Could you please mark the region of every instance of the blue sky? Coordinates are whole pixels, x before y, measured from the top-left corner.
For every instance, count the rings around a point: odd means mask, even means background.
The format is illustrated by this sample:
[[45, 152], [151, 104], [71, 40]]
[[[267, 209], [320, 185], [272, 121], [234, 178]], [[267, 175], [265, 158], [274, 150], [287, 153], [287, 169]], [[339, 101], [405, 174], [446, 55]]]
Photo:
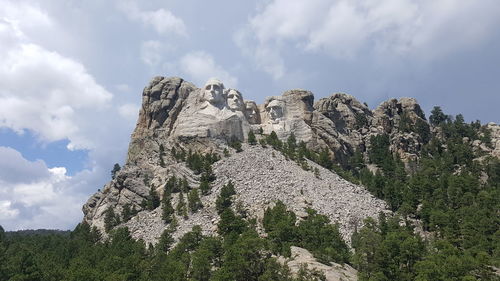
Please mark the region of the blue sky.
[[136, 122], [143, 88], [153, 76], [179, 76], [200, 85], [210, 77], [218, 77], [229, 87], [240, 89], [246, 99], [262, 102], [266, 96], [277, 95], [288, 89], [299, 88], [311, 90], [318, 99], [336, 92], [348, 92], [373, 108], [384, 100], [406, 96], [415, 97], [427, 113], [438, 104], [449, 114], [462, 113], [468, 121], [499, 122], [500, 88], [500, 3], [496, 0], [354, 0], [164, 1], [154, 1], [0, 0], [0, 163], [0, 225], [9, 230], [32, 228], [72, 229], [82, 218], [81, 207], [88, 197], [107, 182], [114, 162], [123, 164], [129, 139]]

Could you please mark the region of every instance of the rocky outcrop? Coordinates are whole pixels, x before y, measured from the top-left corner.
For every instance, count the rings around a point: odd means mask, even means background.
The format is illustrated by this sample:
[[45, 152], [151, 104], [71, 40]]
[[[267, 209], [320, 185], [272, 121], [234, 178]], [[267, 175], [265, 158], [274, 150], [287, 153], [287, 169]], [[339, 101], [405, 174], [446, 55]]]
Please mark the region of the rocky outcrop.
[[308, 269], [322, 272], [325, 276], [327, 281], [354, 281], [358, 280], [357, 275], [357, 270], [346, 264], [342, 265], [334, 263], [330, 265], [326, 265], [317, 261], [310, 252], [305, 249], [299, 247], [291, 246], [291, 257], [287, 259], [281, 257], [277, 260], [283, 264], [286, 264], [290, 269], [293, 274], [297, 274], [303, 266]]
[[189, 83], [178, 77], [167, 78], [161, 77], [154, 77], [149, 84], [144, 90], [142, 96], [142, 105], [137, 124], [132, 136], [132, 140], [151, 135], [158, 130], [167, 130], [167, 134], [169, 134], [176, 119], [183, 106], [184, 102], [187, 98], [196, 88], [193, 84]]
[[[305, 142], [308, 148], [317, 151], [327, 149], [338, 164], [347, 165], [350, 157], [356, 151], [363, 152], [366, 160], [371, 137], [376, 135], [387, 134], [390, 140], [390, 150], [401, 157], [411, 171], [411, 163], [417, 161], [422, 147], [428, 140], [430, 129], [423, 112], [415, 99], [409, 98], [394, 99], [384, 102], [373, 111], [350, 95], [338, 93], [314, 102], [313, 93], [305, 90], [290, 90], [279, 96], [268, 97], [262, 105], [243, 99], [242, 93], [235, 89], [225, 89], [221, 81], [211, 78], [202, 89], [180, 78], [155, 77], [143, 91], [141, 108], [136, 128], [132, 135], [126, 164], [113, 180], [92, 196], [83, 207], [86, 221], [102, 230], [104, 226], [104, 216], [106, 209], [111, 208], [118, 214], [122, 213], [125, 206], [136, 208], [140, 212], [124, 225], [129, 227], [133, 236], [154, 243], [166, 226], [162, 222], [159, 209], [151, 211], [143, 210], [142, 201], [147, 198], [151, 186], [161, 195], [166, 181], [173, 175], [186, 179], [190, 187], [197, 187], [201, 179], [182, 163], [177, 162], [171, 153], [172, 148], [220, 154], [233, 141], [245, 141], [250, 131], [256, 133], [259, 138], [274, 131], [284, 141], [293, 134], [297, 140]], [[244, 146], [244, 151], [222, 159], [213, 166], [217, 177], [211, 194], [203, 197], [204, 208], [186, 219], [178, 217], [180, 224], [174, 237], [178, 238], [196, 225], [201, 225], [205, 234], [215, 234], [218, 217], [215, 211], [214, 203], [219, 190], [227, 181], [232, 180], [238, 193], [236, 201], [241, 212], [260, 221], [266, 208], [279, 199], [300, 216], [305, 216], [304, 208], [310, 207], [329, 217], [332, 222], [339, 223], [343, 237], [348, 241], [355, 227], [361, 224], [364, 218], [373, 217], [386, 208], [385, 203], [371, 196], [364, 188], [345, 181], [332, 172], [324, 169], [313, 163], [308, 164], [320, 171], [319, 176], [305, 170], [272, 149], [253, 146]], [[476, 140], [470, 145], [495, 157], [500, 157], [500, 126], [490, 123], [485, 128], [483, 141]], [[179, 199], [174, 194], [173, 205]]]
[[[292, 160], [288, 160], [280, 153], [268, 147], [244, 145], [242, 153], [235, 153], [215, 163], [212, 168], [217, 178], [213, 185], [211, 194], [202, 197], [203, 209], [185, 218], [178, 216], [179, 226], [173, 237], [178, 239], [196, 225], [200, 225], [206, 235], [216, 235], [216, 225], [219, 219], [215, 207], [215, 201], [223, 185], [232, 180], [236, 191], [235, 205], [240, 213], [244, 213], [249, 218], [255, 218], [260, 226], [266, 208], [275, 204], [279, 199], [300, 217], [306, 217], [306, 208], [312, 208], [325, 215], [334, 223], [338, 223], [344, 240], [349, 241], [354, 229], [360, 226], [366, 217], [375, 217], [387, 209], [385, 202], [372, 196], [365, 188], [348, 182], [332, 172], [312, 162], [307, 163], [313, 169], [318, 169], [319, 174], [304, 170]], [[114, 208], [116, 213], [122, 213], [124, 205], [128, 203], [139, 208], [142, 200], [146, 198], [149, 189], [144, 182], [145, 177], [136, 170], [124, 170], [100, 192], [95, 194], [84, 207], [85, 219], [101, 229], [104, 225], [104, 212], [110, 206]], [[167, 227], [161, 219], [161, 210], [159, 208], [153, 211], [143, 211], [124, 225], [128, 227], [133, 237], [147, 242], [156, 243], [163, 230]], [[186, 178], [192, 187], [197, 186], [196, 176], [181, 163], [171, 163], [167, 167], [149, 171], [150, 184], [159, 187], [157, 191], [161, 194], [165, 183], [171, 175]], [[173, 207], [178, 203], [178, 194], [174, 194], [172, 200]]]
[[320, 99], [314, 106], [315, 110], [327, 117], [328, 119], [332, 120], [335, 126], [335, 130], [342, 134], [348, 135], [353, 131], [361, 130], [364, 133], [368, 132], [366, 131], [373, 118], [372, 113], [366, 105], [362, 104], [350, 95], [342, 93], [335, 93], [329, 97]]
[[484, 143], [480, 142], [480, 141], [473, 145], [480, 147], [480, 149], [496, 158], [500, 158], [500, 125], [493, 123], [488, 123], [485, 127], [485, 128], [488, 132], [490, 138], [489, 143]]
[[365, 151], [365, 146], [363, 136], [369, 133], [369, 125], [372, 119], [372, 114], [368, 107], [356, 100], [353, 96], [341, 93], [336, 93], [327, 98], [322, 98], [314, 104], [315, 111], [314, 114], [313, 126], [315, 133], [317, 148], [327, 147], [331, 150], [334, 157], [337, 162], [343, 164], [347, 163], [348, 159], [356, 150]]
[[[341, 178], [336, 174], [310, 161], [306, 164], [317, 172], [307, 171], [274, 149], [243, 144], [243, 152], [237, 153], [228, 145], [236, 141], [244, 142], [252, 130], [260, 139], [274, 131], [281, 140], [285, 140], [293, 134], [298, 142], [303, 141], [308, 148], [318, 152], [326, 149], [337, 164], [348, 165], [350, 156], [359, 150], [366, 159], [372, 136], [388, 134], [390, 142], [390, 151], [400, 157], [410, 170], [419, 157], [422, 146], [429, 140], [431, 129], [417, 101], [411, 98], [392, 99], [381, 104], [373, 111], [350, 95], [338, 93], [314, 102], [313, 93], [305, 90], [290, 90], [279, 96], [268, 97], [262, 105], [243, 99], [242, 93], [235, 89], [225, 89], [223, 83], [216, 79], [210, 79], [202, 89], [180, 78], [155, 77], [143, 91], [142, 105], [136, 127], [132, 135], [126, 164], [109, 183], [91, 197], [83, 207], [85, 221], [103, 231], [106, 210], [110, 208], [121, 217], [126, 207], [139, 211], [130, 219], [120, 225], [128, 227], [133, 237], [154, 244], [167, 227], [161, 217], [161, 209], [146, 210], [142, 202], [148, 198], [151, 187], [161, 195], [166, 182], [173, 175], [186, 181], [191, 188], [199, 187], [201, 175], [196, 175], [173, 155], [173, 150], [209, 152], [223, 156], [226, 149], [231, 152], [212, 166], [217, 179], [212, 184], [211, 193], [202, 197], [203, 208], [187, 217], [175, 216], [179, 224], [172, 236], [177, 239], [199, 224], [206, 235], [216, 235], [219, 218], [215, 208], [215, 202], [221, 188], [229, 181], [233, 181], [236, 192], [234, 209], [245, 217], [256, 219], [258, 231], [263, 235], [262, 222], [264, 210], [280, 200], [301, 219], [306, 216], [305, 208], [312, 208], [338, 224], [343, 238], [348, 241], [356, 228], [368, 217], [375, 217], [381, 212], [387, 212], [385, 203], [369, 194], [364, 187], [353, 184]], [[305, 249], [292, 247], [292, 257], [284, 261], [295, 273], [302, 263], [325, 273], [327, 280], [355, 280], [356, 271], [348, 266], [319, 264]], [[500, 159], [500, 126], [491, 122], [483, 128], [481, 139], [471, 142], [473, 148]], [[179, 199], [178, 193], [173, 193], [172, 204], [176, 205]]]
[[425, 116], [415, 98], [402, 98], [400, 100], [392, 99], [382, 103], [373, 112], [373, 117], [370, 124], [370, 134], [366, 135], [364, 141], [368, 149], [370, 145], [370, 139], [372, 135], [383, 134], [388, 134], [390, 138], [390, 152], [397, 154], [406, 166], [407, 169], [411, 171], [415, 168], [414, 163], [418, 160], [422, 146], [429, 141], [430, 131], [430, 126], [426, 120]]
[[371, 135], [389, 134], [391, 138], [391, 151], [400, 155], [404, 162], [408, 163], [415, 160], [421, 147], [426, 141], [414, 127], [425, 126], [429, 128], [422, 111], [415, 99], [407, 98], [393, 99], [383, 103], [373, 111], [350, 95], [337, 93], [315, 102], [312, 92], [304, 90], [292, 90], [284, 92], [281, 96], [268, 97], [261, 106], [252, 101], [245, 101], [242, 94], [234, 89], [225, 89], [223, 83], [217, 80], [212, 81], [218, 90], [211, 92], [206, 87], [211, 87], [208, 82], [203, 89], [198, 89], [192, 84], [176, 77], [171, 78], [155, 77], [143, 91], [143, 103], [136, 128], [133, 134], [129, 150], [128, 163], [143, 161], [158, 152], [160, 144], [165, 148], [177, 146], [209, 151], [217, 151], [222, 143], [226, 143], [231, 140], [245, 140], [250, 130], [257, 132], [262, 129], [265, 134], [275, 131], [280, 139], [285, 140], [293, 133], [298, 141], [304, 141], [310, 149], [319, 150], [327, 147], [337, 163], [346, 165], [350, 156], [357, 150], [362, 152], [366, 152]]

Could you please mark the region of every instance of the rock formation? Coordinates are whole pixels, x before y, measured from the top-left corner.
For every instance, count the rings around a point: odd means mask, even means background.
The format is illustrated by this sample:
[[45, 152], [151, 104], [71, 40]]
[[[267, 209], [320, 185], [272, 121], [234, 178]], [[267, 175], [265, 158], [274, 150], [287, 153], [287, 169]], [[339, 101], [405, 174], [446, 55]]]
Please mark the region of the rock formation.
[[291, 257], [287, 259], [281, 257], [279, 260], [281, 263], [285, 264], [290, 268], [291, 272], [295, 274], [299, 272], [301, 266], [306, 265], [308, 269], [317, 270], [324, 273], [326, 280], [331, 281], [353, 281], [358, 280], [357, 275], [357, 271], [353, 268], [346, 264], [342, 265], [334, 263], [329, 266], [321, 263], [316, 260], [310, 252], [305, 249], [299, 247], [291, 246]]
[[[264, 210], [279, 199], [300, 217], [306, 215], [305, 208], [310, 207], [325, 215], [334, 223], [339, 223], [342, 236], [348, 241], [355, 228], [360, 226], [364, 218], [377, 216], [379, 212], [386, 212], [386, 204], [368, 193], [364, 187], [353, 184], [312, 162], [307, 163], [317, 174], [304, 170], [295, 162], [269, 147], [243, 145], [243, 152], [236, 154], [229, 144], [235, 141], [245, 142], [251, 130], [260, 138], [274, 131], [281, 140], [285, 140], [293, 134], [298, 142], [303, 141], [309, 149], [318, 152], [326, 148], [335, 162], [341, 165], [347, 165], [351, 156], [358, 150], [366, 159], [372, 135], [388, 134], [390, 141], [390, 151], [400, 157], [411, 171], [413, 162], [418, 161], [421, 148], [428, 140], [426, 133], [431, 130], [417, 101], [411, 98], [392, 99], [383, 103], [373, 111], [350, 95], [338, 93], [314, 102], [314, 94], [305, 90], [290, 90], [281, 95], [267, 98], [263, 104], [257, 105], [254, 101], [244, 100], [242, 93], [235, 89], [226, 89], [221, 81], [211, 78], [202, 89], [180, 78], [155, 77], [143, 91], [142, 105], [136, 127], [131, 138], [126, 164], [104, 188], [93, 195], [83, 207], [85, 221], [103, 231], [105, 212], [110, 207], [119, 215], [127, 204], [139, 211], [133, 218], [122, 224], [130, 229], [132, 236], [152, 243], [156, 242], [166, 226], [161, 217], [160, 207], [149, 211], [140, 204], [147, 198], [151, 187], [161, 194], [168, 179], [173, 175], [186, 180], [189, 186], [196, 187], [200, 185], [200, 175], [196, 175], [182, 162], [177, 162], [172, 150], [207, 152], [223, 155], [223, 150], [231, 150], [231, 156], [224, 157], [212, 166], [216, 179], [212, 184], [211, 193], [202, 197], [203, 209], [185, 218], [177, 216], [179, 225], [173, 236], [177, 239], [196, 225], [200, 225], [205, 234], [215, 234], [219, 217], [215, 209], [215, 200], [222, 186], [230, 180], [234, 182], [236, 193], [236, 205], [239, 212], [256, 219], [260, 229]], [[492, 123], [486, 126], [491, 135], [491, 143], [486, 144], [479, 142], [473, 144], [477, 149], [481, 149], [496, 157], [500, 157], [500, 126]], [[346, 269], [344, 277], [329, 280], [351, 280], [351, 269]], [[297, 248], [297, 256], [308, 256]], [[177, 196], [172, 197], [173, 206], [177, 203]]]

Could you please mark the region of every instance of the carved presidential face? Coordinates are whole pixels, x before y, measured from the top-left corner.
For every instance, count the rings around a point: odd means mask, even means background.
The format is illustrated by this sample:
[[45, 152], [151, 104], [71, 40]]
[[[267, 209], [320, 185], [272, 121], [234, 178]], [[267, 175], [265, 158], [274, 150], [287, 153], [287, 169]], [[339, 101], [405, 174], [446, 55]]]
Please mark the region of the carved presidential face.
[[267, 111], [271, 120], [275, 120], [279, 118], [283, 117], [283, 103], [277, 100], [271, 100], [266, 107], [266, 111]]
[[237, 91], [233, 89], [231, 89], [227, 94], [227, 103], [228, 107], [232, 110], [235, 110], [242, 111], [244, 106], [243, 101], [241, 94]]
[[224, 86], [221, 81], [220, 81], [216, 79], [209, 79], [205, 85], [203, 99], [214, 105], [218, 105], [222, 103], [223, 103], [223, 94]]
[[258, 113], [258, 109], [256, 103], [252, 101], [245, 101], [245, 115], [247, 119], [250, 124], [256, 124], [260, 123], [260, 117]]

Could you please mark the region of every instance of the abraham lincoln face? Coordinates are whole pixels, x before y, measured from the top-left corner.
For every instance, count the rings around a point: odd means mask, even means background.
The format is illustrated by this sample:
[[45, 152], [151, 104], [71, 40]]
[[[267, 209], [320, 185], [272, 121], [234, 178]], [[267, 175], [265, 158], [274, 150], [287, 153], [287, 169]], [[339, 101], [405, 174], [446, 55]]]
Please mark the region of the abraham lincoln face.
[[283, 103], [277, 100], [272, 100], [266, 107], [266, 111], [267, 111], [271, 120], [276, 120], [279, 118], [283, 117]]

